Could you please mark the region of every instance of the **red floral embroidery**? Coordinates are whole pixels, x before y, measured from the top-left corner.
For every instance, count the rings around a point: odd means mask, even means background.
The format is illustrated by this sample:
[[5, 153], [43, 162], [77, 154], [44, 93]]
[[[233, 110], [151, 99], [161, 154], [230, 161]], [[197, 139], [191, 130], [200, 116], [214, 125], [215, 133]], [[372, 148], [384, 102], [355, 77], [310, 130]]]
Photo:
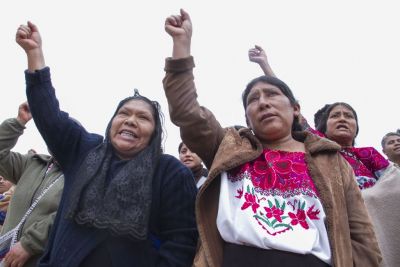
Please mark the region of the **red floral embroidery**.
[[360, 189], [364, 189], [373, 186], [376, 182], [379, 177], [379, 172], [384, 170], [389, 164], [388, 160], [385, 159], [375, 148], [371, 147], [364, 147], [360, 148], [351, 147], [347, 148], [343, 148], [341, 151], [342, 156], [349, 162], [353, 169]]
[[[311, 199], [318, 198], [315, 186], [309, 174], [305, 159], [305, 154], [301, 152], [288, 152], [265, 149], [261, 155], [255, 160], [246, 163], [233, 169], [228, 172], [228, 178], [233, 184], [242, 180], [250, 181], [251, 185], [247, 184], [245, 191], [243, 187], [244, 182], [240, 182], [241, 188], [237, 189], [234, 197], [240, 200], [241, 206], [241, 210], [247, 210], [250, 206], [253, 213], [252, 216], [266, 233], [272, 236], [285, 233], [291, 230], [297, 225], [306, 230], [310, 228], [307, 220], [320, 220], [319, 215], [321, 211], [315, 208], [315, 204], [310, 206], [306, 209], [306, 201], [302, 201], [295, 196], [304, 195], [311, 197], [309, 202], [316, 202]], [[260, 197], [258, 196], [268, 196], [268, 198]]]
[[244, 202], [240, 210], [243, 210], [251, 206], [252, 209], [255, 214], [256, 212], [258, 207], [260, 206], [257, 202], [256, 196], [252, 194], [249, 193], [245, 193], [245, 204]]
[[264, 210], [265, 208], [267, 218], [271, 218], [274, 217], [278, 222], [282, 222], [282, 218], [281, 217], [284, 213], [284, 211], [280, 209], [275, 206], [271, 207], [273, 208], [264, 207]]
[[318, 209], [314, 210], [313, 210], [315, 206], [315, 204], [311, 206], [307, 211], [307, 215], [310, 219], [314, 220], [318, 220], [318, 218], [319, 220], [318, 215], [320, 212]]
[[289, 193], [299, 189], [307, 195], [315, 195], [315, 187], [309, 175], [306, 163], [304, 157], [304, 153], [300, 152], [288, 152], [265, 149], [262, 154], [256, 159], [232, 170], [228, 174], [228, 178], [233, 182], [250, 177], [254, 186], [262, 190], [277, 190], [282, 192], [282, 195], [293, 195]]
[[236, 196], [235, 197], [239, 199], [242, 198], [243, 194], [243, 187], [237, 190], [238, 195]]
[[308, 224], [306, 220], [306, 215], [304, 211], [305, 210], [298, 209], [296, 214], [295, 214], [291, 212], [288, 213], [289, 217], [293, 220], [289, 223], [291, 223], [291, 225], [295, 225], [300, 224], [304, 229], [308, 229], [309, 228]]

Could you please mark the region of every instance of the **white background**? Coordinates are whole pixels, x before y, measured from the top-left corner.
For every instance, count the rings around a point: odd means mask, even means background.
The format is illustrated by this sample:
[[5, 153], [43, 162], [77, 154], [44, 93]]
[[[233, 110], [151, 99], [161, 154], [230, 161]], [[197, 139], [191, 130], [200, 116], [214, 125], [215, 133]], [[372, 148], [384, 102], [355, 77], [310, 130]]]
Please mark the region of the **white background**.
[[[0, 120], [16, 116], [19, 104], [25, 100], [25, 84], [23, 72], [26, 68], [26, 56], [14, 40], [17, 27], [29, 20], [37, 24], [42, 36], [46, 63], [51, 68], [53, 83], [56, 89], [61, 108], [77, 119], [90, 131], [102, 134], [119, 100], [133, 93], [133, 88], [139, 88], [141, 94], [161, 103], [166, 119], [165, 127], [168, 135], [165, 141], [166, 153], [177, 155], [177, 147], [180, 140], [178, 128], [170, 123], [167, 105], [162, 85], [164, 58], [171, 55], [172, 41], [164, 30], [164, 19], [171, 14], [177, 14], [182, 6], [190, 13], [194, 27], [192, 46], [192, 54], [196, 61], [195, 75], [200, 103], [212, 110], [223, 126], [245, 125], [244, 112], [241, 102], [241, 93], [249, 80], [262, 74], [258, 66], [248, 61], [247, 50], [255, 44], [260, 44], [267, 52], [270, 63], [276, 74], [289, 85], [300, 102], [304, 115], [313, 126], [313, 114], [326, 103], [341, 101], [350, 103], [359, 114], [360, 133], [356, 140], [356, 146], [373, 146], [381, 152], [380, 141], [385, 133], [400, 128], [398, 114], [400, 45], [399, 36], [400, 16], [396, 1], [351, 1], [347, 0], [331, 1], [314, 0], [291, 1], [180, 1], [176, 0], [166, 1], [98, 1], [90, 0], [80, 1], [31, 0], [27, 1], [0, 1], [0, 87], [1, 93]], [[31, 121], [25, 133], [20, 139], [14, 150], [24, 153], [32, 148], [42, 153], [47, 153], [45, 144]]]

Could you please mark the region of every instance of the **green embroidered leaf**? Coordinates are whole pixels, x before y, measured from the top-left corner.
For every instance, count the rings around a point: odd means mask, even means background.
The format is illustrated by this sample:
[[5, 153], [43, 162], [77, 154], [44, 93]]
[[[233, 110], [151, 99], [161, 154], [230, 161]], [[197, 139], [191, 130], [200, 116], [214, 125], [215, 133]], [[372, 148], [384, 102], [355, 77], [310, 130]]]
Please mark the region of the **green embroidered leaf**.
[[250, 193], [250, 186], [248, 184], [247, 189], [247, 193]]
[[272, 208], [273, 206], [272, 202], [269, 200], [268, 201], [269, 207]]
[[278, 227], [286, 227], [292, 230], [293, 230], [292, 226], [288, 224], [278, 224], [273, 227], [274, 229]]
[[282, 216], [281, 219], [283, 220], [289, 217], [290, 216]]
[[273, 221], [272, 219], [271, 226], [273, 226], [277, 221], [275, 218]]
[[252, 188], [252, 195], [255, 195], [254, 188]]
[[268, 219], [265, 219], [257, 215], [254, 215], [252, 216], [264, 222], [269, 226], [271, 227], [271, 224]]
[[304, 201], [301, 207], [301, 210], [304, 210], [305, 209], [306, 201]]
[[281, 210], [285, 210], [286, 204], [285, 200], [282, 205]]
[[278, 200], [276, 198], [274, 199], [275, 201], [276, 206], [279, 210], [280, 206]]

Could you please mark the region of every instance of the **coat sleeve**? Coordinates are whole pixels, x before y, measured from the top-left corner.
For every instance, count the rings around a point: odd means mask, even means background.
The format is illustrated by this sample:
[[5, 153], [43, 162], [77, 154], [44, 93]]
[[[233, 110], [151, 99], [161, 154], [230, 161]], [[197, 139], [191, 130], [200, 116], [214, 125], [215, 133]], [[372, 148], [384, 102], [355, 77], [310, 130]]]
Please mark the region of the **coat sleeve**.
[[35, 255], [43, 253], [45, 249], [47, 243], [51, 228], [53, 224], [57, 211], [54, 211], [45, 218], [44, 220], [38, 221], [31, 225], [29, 227], [26, 231], [21, 237], [20, 241], [23, 248], [27, 250], [31, 255]]
[[166, 74], [163, 80], [164, 89], [168, 102], [171, 121], [180, 128], [181, 136], [184, 143], [203, 160], [208, 169], [210, 169], [212, 162], [224, 135], [224, 130], [211, 112], [204, 107], [200, 106], [197, 100], [197, 95], [195, 86], [193, 73], [194, 63], [193, 57], [179, 59], [167, 58], [165, 68]]
[[69, 114], [61, 110], [59, 104], [54, 87], [53, 87], [49, 68], [46, 67], [33, 73], [25, 71], [26, 87], [26, 92], [29, 105], [33, 119], [39, 131], [52, 154], [57, 160], [64, 171], [70, 167], [70, 165], [80, 160], [77, 156], [81, 157], [85, 156], [87, 151], [95, 145], [102, 142], [102, 137], [98, 135], [88, 133], [82, 125], [77, 120], [70, 118]]
[[21, 154], [16, 152], [12, 152], [11, 149], [15, 146], [17, 142], [19, 137], [23, 134], [25, 127], [19, 123], [17, 119], [14, 118], [5, 120], [0, 126], [0, 174], [6, 179], [10, 181], [15, 184], [17, 184], [27, 164], [31, 157], [26, 155]]
[[341, 164], [344, 170], [344, 178], [343, 178], [345, 194], [347, 206], [347, 211], [349, 223], [352, 248], [353, 263], [354, 267], [371, 266], [378, 266], [382, 260], [381, 254], [376, 237], [374, 232], [372, 223], [363, 200], [362, 196], [355, 179], [353, 170], [345, 160], [340, 156]]
[[193, 177], [189, 169], [182, 167], [177, 171], [173, 172], [168, 171], [168, 179], [163, 178], [164, 182], [161, 187], [159, 213], [158, 220], [159, 236], [161, 243], [159, 250], [159, 259], [157, 265], [159, 267], [186, 267], [191, 266], [195, 255], [198, 237], [194, 208], [197, 191]]

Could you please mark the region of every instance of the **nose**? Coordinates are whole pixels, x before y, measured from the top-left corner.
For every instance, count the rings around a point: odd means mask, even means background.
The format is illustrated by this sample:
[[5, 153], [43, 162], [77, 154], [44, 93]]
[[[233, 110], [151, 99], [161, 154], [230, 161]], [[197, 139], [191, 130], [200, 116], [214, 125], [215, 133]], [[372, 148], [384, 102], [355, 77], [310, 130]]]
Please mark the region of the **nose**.
[[344, 113], [340, 114], [339, 118], [338, 116], [339, 121], [347, 121], [347, 120], [344, 114], [342, 114]]
[[269, 108], [270, 106], [270, 99], [264, 95], [263, 95], [261, 96], [260, 97], [259, 102], [259, 106], [260, 110], [263, 110], [265, 108]]
[[136, 126], [137, 124], [136, 117], [134, 116], [129, 116], [129, 118], [128, 116], [124, 122], [124, 124], [131, 126]]

